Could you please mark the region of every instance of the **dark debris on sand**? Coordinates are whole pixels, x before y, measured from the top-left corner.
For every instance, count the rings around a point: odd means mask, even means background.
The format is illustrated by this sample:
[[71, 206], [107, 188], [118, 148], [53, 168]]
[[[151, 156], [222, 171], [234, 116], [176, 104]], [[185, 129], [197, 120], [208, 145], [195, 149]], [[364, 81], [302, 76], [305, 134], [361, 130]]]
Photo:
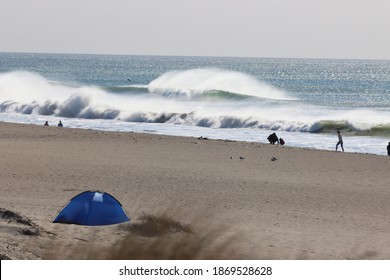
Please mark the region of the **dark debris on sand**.
[[20, 230], [19, 231], [20, 234], [30, 236], [36, 236], [42, 234], [40, 233], [52, 234], [50, 235], [55, 235], [54, 233], [50, 232], [47, 231], [42, 228], [33, 222], [28, 218], [21, 215], [15, 212], [2, 208], [0, 208], [0, 218], [7, 221], [9, 223], [15, 223], [27, 226], [29, 226]]
[[0, 260], [12, 260], [12, 259], [8, 257], [8, 256], [4, 254], [0, 254]]
[[14, 222], [19, 224], [28, 225], [26, 226], [34, 227], [35, 225], [31, 220], [16, 213], [12, 211], [2, 208], [0, 208], [0, 218], [1, 218], [8, 221], [9, 222]]

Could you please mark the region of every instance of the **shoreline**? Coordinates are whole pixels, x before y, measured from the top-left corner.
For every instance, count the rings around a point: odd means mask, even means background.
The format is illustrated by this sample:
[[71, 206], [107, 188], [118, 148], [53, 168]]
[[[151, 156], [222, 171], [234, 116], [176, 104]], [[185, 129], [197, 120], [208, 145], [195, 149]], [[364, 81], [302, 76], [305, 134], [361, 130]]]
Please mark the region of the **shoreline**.
[[[150, 123], [143, 123], [134, 125], [134, 123], [119, 123], [108, 120], [99, 127], [95, 127], [89, 123], [85, 123], [72, 119], [67, 119], [56, 117], [50, 117], [48, 118], [36, 118], [38, 119], [23, 118], [18, 121], [12, 120], [0, 120], [0, 122], [18, 124], [33, 125], [42, 126], [47, 119], [52, 126], [62, 119], [66, 124], [64, 128], [111, 132], [134, 133], [180, 137], [196, 138], [203, 137], [211, 140], [240, 142], [245, 143], [254, 143], [269, 144], [267, 138], [271, 131], [267, 130], [245, 130], [230, 128], [222, 129], [216, 134], [213, 128], [193, 127], [189, 129], [185, 126], [177, 125], [169, 125], [154, 127], [161, 124]], [[335, 151], [335, 146], [337, 142], [337, 134], [325, 133], [276, 131], [278, 135], [286, 140], [286, 146], [301, 149], [308, 149], [326, 151]], [[386, 147], [388, 144], [388, 139], [383, 136], [378, 136], [356, 135], [347, 133], [342, 135], [345, 137], [346, 153], [368, 154], [384, 156], [387, 156]]]
[[98, 227], [87, 227], [51, 223], [58, 211], [74, 196], [89, 189], [108, 192], [119, 200], [133, 221], [137, 222], [142, 213], [157, 215], [163, 213], [168, 213], [183, 224], [192, 224], [197, 235], [215, 227], [225, 229], [220, 232], [222, 240], [234, 235], [237, 252], [236, 257], [244, 259], [390, 259], [390, 225], [387, 221], [390, 214], [388, 179], [388, 169], [390, 157], [370, 154], [348, 153], [247, 142], [124, 132], [112, 132], [87, 129], [47, 127], [38, 125], [7, 123], [0, 122], [1, 169], [0, 184], [1, 194], [0, 207], [22, 215], [50, 234], [27, 236], [19, 233], [19, 226], [6, 219], [0, 219], [0, 253], [12, 259], [73, 259], [74, 255], [52, 250], [51, 244], [59, 242], [64, 250], [86, 243], [94, 248], [118, 244], [126, 234], [116, 226]]

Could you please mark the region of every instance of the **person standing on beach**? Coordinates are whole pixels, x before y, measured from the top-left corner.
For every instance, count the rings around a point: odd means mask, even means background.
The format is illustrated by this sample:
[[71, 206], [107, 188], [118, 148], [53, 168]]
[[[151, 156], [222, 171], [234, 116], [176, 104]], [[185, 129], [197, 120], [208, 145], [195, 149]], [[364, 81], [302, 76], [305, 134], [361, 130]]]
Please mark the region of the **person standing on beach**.
[[342, 150], [344, 153], [343, 143], [343, 139], [340, 131], [339, 130], [337, 131], [338, 135], [338, 141], [336, 145], [336, 151], [338, 150], [338, 146], [341, 145]]
[[390, 156], [390, 141], [387, 147], [387, 152], [388, 156]]
[[61, 119], [58, 124], [58, 127], [63, 127], [63, 125], [61, 121]]

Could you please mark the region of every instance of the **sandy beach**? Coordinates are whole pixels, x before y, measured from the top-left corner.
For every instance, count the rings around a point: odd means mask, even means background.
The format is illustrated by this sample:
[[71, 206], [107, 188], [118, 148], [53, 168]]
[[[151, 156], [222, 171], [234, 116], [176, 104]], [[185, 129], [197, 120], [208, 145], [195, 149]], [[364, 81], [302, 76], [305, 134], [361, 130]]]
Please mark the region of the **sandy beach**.
[[[76, 248], [86, 247], [93, 250], [118, 246], [130, 232], [118, 225], [94, 227], [51, 223], [57, 213], [72, 197], [86, 190], [97, 190], [110, 193], [120, 201], [135, 224], [141, 215], [160, 215], [164, 213], [176, 221], [191, 227], [193, 236], [203, 236], [212, 231], [216, 243], [230, 240], [229, 247], [236, 253], [230, 258], [245, 259], [390, 259], [390, 192], [389, 175], [390, 157], [295, 148], [262, 144], [133, 133], [106, 132], [89, 130], [6, 123], [0, 123], [1, 170], [0, 177], [0, 255], [2, 259], [56, 259], [107, 258], [103, 255], [81, 255]], [[156, 237], [134, 236], [141, 243], [152, 242]], [[171, 233], [171, 240], [183, 233]], [[206, 244], [204, 250], [209, 251], [214, 249]]]

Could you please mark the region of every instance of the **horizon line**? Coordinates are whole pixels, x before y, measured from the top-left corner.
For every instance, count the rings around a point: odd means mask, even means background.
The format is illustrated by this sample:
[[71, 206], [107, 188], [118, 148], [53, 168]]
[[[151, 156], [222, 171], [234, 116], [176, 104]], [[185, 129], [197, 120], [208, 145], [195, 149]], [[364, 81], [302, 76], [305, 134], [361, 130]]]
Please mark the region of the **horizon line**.
[[257, 59], [289, 59], [294, 60], [292, 59], [307, 60], [353, 60], [376, 61], [390, 61], [390, 58], [386, 59], [376, 58], [334, 58], [312, 57], [287, 57], [279, 56], [281, 57], [271, 56], [243, 56], [223, 55], [217, 56], [219, 55], [181, 55], [159, 54], [130, 54], [108, 53], [97, 53], [75, 52], [52, 52], [18, 51], [1, 51], [0, 49], [0, 54], [32, 54], [63, 55], [81, 55], [104, 56], [140, 56], [163, 57], [191, 57], [208, 58], [206, 57], [215, 58], [243, 58], [252, 59], [250, 58]]

